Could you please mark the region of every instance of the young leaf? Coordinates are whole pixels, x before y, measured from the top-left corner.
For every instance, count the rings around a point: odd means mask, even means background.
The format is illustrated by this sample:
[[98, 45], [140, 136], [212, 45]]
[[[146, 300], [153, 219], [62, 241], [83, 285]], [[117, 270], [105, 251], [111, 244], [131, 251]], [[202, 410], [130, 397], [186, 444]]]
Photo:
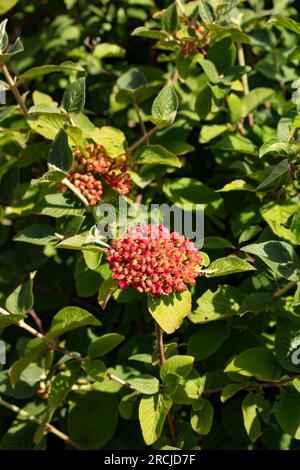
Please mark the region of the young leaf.
[[153, 123], [160, 127], [170, 126], [175, 120], [178, 107], [178, 98], [175, 89], [173, 85], [166, 85], [159, 93], [153, 102], [151, 114], [152, 114], [151, 119]]
[[209, 271], [213, 271], [209, 274], [207, 274], [207, 277], [214, 277], [226, 275], [243, 272], [248, 271], [255, 270], [255, 267], [254, 267], [243, 259], [241, 259], [234, 255], [231, 255], [226, 257], [218, 259], [212, 262], [209, 266]]
[[166, 10], [163, 15], [161, 20], [162, 28], [162, 29], [168, 33], [172, 33], [177, 29], [178, 23], [178, 19], [176, 2], [173, 2]]
[[78, 114], [83, 110], [85, 102], [85, 78], [81, 77], [69, 85], [66, 89], [63, 95], [62, 101], [62, 105], [65, 110], [69, 113], [73, 113]]

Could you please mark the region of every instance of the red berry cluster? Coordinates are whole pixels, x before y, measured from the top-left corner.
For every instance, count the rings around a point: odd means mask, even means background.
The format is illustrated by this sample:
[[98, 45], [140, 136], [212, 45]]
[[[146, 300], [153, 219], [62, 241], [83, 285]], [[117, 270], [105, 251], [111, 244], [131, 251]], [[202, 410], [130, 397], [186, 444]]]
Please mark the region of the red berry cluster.
[[168, 229], [161, 225], [140, 225], [130, 230], [122, 240], [114, 240], [110, 249], [108, 259], [110, 268], [113, 272], [113, 279], [117, 280], [120, 289], [124, 290], [129, 287], [133, 287], [139, 292], [144, 292], [153, 296], [158, 297], [164, 294], [170, 295], [170, 294], [187, 290], [186, 284], [195, 285], [195, 280], [199, 274], [195, 271], [201, 263], [202, 259], [201, 254], [195, 247], [193, 242], [175, 232], [170, 233]]
[[74, 155], [74, 165], [68, 177], [71, 182], [77, 187], [86, 198], [92, 206], [100, 202], [103, 191], [103, 183], [118, 191], [123, 195], [127, 195], [131, 190], [131, 180], [130, 176], [127, 172], [128, 165], [127, 161], [127, 157], [123, 157], [117, 161], [109, 157], [101, 145], [88, 144], [86, 148], [88, 155], [83, 154], [80, 149], [75, 149], [73, 153]]

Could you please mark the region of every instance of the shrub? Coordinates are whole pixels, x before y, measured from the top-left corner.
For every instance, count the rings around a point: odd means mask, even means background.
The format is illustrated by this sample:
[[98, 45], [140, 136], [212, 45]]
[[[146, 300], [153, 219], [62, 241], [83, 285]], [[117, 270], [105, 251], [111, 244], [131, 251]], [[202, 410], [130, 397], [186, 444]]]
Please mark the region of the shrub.
[[[42, 2], [26, 0], [2, 3], [0, 29], [0, 63], [3, 77], [0, 116], [0, 245], [0, 334], [0, 449], [127, 449], [283, 449], [299, 449], [300, 429], [300, 284], [299, 91], [298, 77], [300, 24], [296, 20], [296, 2], [258, 1], [114, 1]], [[204, 212], [204, 241], [177, 232], [179, 210], [194, 215], [200, 228]], [[163, 208], [171, 204], [175, 215], [169, 228], [163, 227]], [[152, 203], [157, 205], [151, 221], [146, 217]], [[129, 220], [122, 222], [122, 209], [129, 208]]]

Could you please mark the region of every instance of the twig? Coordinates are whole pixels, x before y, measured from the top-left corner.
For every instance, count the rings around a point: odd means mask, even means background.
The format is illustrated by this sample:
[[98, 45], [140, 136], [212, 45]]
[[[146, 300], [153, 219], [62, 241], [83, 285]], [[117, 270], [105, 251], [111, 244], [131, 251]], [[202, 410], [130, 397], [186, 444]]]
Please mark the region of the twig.
[[135, 150], [142, 144], [149, 139], [149, 137], [159, 129], [159, 126], [155, 126], [128, 148], [126, 153], [129, 155]]
[[107, 374], [108, 378], [118, 383], [123, 386], [132, 391], [135, 391], [134, 387], [133, 387], [126, 381], [120, 378], [109, 372], [107, 372]]
[[25, 116], [28, 114], [28, 110], [18, 89], [17, 84], [15, 79], [13, 79], [8, 70], [5, 64], [2, 64], [2, 70], [7, 83], [15, 98], [18, 104], [23, 115]]
[[32, 317], [34, 321], [37, 326], [38, 329], [41, 334], [45, 334], [45, 333], [42, 322], [40, 318], [37, 314], [34, 309], [30, 309], [28, 312], [28, 314]]
[[288, 283], [283, 287], [279, 289], [273, 294], [273, 298], [277, 298], [282, 296], [289, 290], [293, 287], [296, 286], [297, 282], [293, 281], [291, 281]]
[[[281, 386], [293, 381], [294, 380], [300, 378], [300, 374], [297, 375], [293, 376], [292, 376], [282, 380], [278, 382], [269, 382], [255, 383], [242, 389], [242, 390], [247, 391], [255, 391], [261, 388], [271, 388], [278, 387], [280, 388]], [[222, 393], [224, 389], [224, 387], [219, 387], [217, 388], [213, 388], [204, 390], [201, 394], [201, 396], [203, 395], [204, 396], [218, 393]]]
[[186, 13], [185, 14], [185, 10], [181, 0], [176, 0], [176, 4], [182, 15], [184, 19], [187, 24], [190, 24], [190, 20]]
[[87, 209], [91, 206], [90, 205], [88, 201], [82, 193], [67, 179], [69, 178], [64, 178], [62, 181], [62, 183], [68, 187], [84, 205]]
[[[237, 43], [237, 47], [238, 61], [240, 66], [244, 66], [246, 65], [245, 60], [245, 58], [243, 46], [241, 43]], [[248, 77], [246, 73], [242, 75], [242, 81], [244, 94], [246, 97], [249, 93], [249, 88]], [[252, 113], [250, 113], [248, 117], [248, 119], [250, 127], [253, 127], [254, 123], [254, 117]]]
[[[64, 441], [71, 446], [79, 450], [85, 450], [85, 448], [71, 439], [70, 437], [49, 423], [45, 424], [45, 429], [49, 432], [55, 435]], [[35, 423], [40, 424], [39, 420], [37, 418], [26, 411], [13, 404], [10, 403], [0, 398], [0, 405], [20, 415]]]
[[22, 320], [20, 320], [17, 324], [17, 325], [45, 343], [50, 349], [53, 349], [60, 352], [65, 355], [66, 355], [75, 360], [77, 360], [81, 362], [84, 360], [80, 355], [72, 352], [58, 345], [55, 341], [49, 340], [46, 336], [39, 332], [29, 325]]
[[[155, 328], [157, 343], [157, 352], [159, 360], [160, 368], [165, 362], [165, 355], [163, 339], [163, 333], [161, 327], [157, 324], [159, 323], [155, 322]], [[171, 407], [167, 415], [167, 419], [171, 437], [173, 444], [176, 444], [177, 434], [176, 430], [176, 426], [173, 412], [172, 407]]]

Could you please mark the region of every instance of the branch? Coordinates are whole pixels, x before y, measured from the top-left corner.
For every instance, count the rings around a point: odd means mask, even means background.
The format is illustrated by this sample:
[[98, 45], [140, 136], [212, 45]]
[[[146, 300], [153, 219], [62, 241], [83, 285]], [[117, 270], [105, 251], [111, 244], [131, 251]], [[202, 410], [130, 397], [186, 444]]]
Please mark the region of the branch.
[[[45, 429], [49, 432], [55, 435], [59, 438], [61, 439], [71, 446], [79, 450], [85, 450], [85, 448], [74, 441], [67, 435], [49, 423], [45, 424]], [[30, 421], [37, 423], [39, 425], [41, 424], [37, 418], [26, 411], [11, 403], [7, 402], [1, 398], [0, 399], [0, 405], [20, 415], [26, 418]]]
[[129, 155], [135, 150], [143, 143], [148, 140], [150, 136], [158, 130], [159, 130], [159, 126], [155, 126], [144, 135], [127, 149], [127, 155]]
[[[245, 58], [243, 46], [241, 43], [237, 43], [238, 62], [240, 66], [244, 66], [246, 65], [245, 60]], [[246, 73], [242, 76], [242, 81], [244, 93], [246, 97], [249, 93], [249, 88], [248, 77]], [[254, 118], [252, 113], [250, 113], [248, 117], [250, 127], [253, 127], [254, 123]]]
[[18, 89], [16, 82], [12, 77], [9, 72], [5, 64], [2, 64], [2, 70], [7, 83], [17, 102], [20, 108], [22, 114], [25, 116], [28, 114], [28, 110]]
[[62, 183], [68, 187], [84, 205], [87, 209], [89, 209], [90, 205], [88, 201], [82, 193], [67, 179], [69, 178], [64, 178], [62, 181]]
[[282, 296], [289, 290], [293, 287], [296, 286], [297, 282], [293, 281], [291, 281], [284, 286], [284, 287], [279, 289], [273, 294], [273, 298], [277, 298]]
[[60, 346], [54, 341], [50, 340], [43, 334], [39, 332], [29, 325], [22, 320], [21, 320], [16, 324], [20, 327], [30, 333], [30, 334], [44, 342], [46, 346], [72, 358], [72, 359], [77, 360], [81, 362], [84, 360], [80, 355], [72, 352]]

